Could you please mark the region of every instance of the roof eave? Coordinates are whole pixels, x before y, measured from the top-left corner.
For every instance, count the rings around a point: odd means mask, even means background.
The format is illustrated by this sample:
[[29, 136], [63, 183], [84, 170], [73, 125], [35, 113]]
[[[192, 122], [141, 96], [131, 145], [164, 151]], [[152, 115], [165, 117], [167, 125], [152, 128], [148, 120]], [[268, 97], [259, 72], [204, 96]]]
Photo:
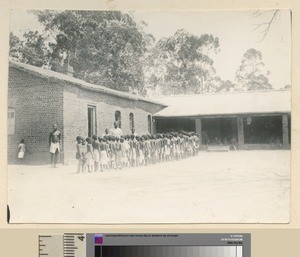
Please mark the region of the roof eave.
[[[44, 79], [48, 79], [56, 82], [60, 82], [69, 83], [87, 90], [90, 90], [96, 92], [100, 92], [104, 94], [118, 97], [122, 98], [126, 98], [131, 100], [147, 102], [153, 104], [159, 105], [164, 107], [168, 106], [165, 104], [150, 100], [151, 99], [145, 99], [138, 96], [131, 95], [126, 93], [121, 93], [117, 91], [112, 91], [114, 90], [106, 88], [108, 89], [103, 88], [103, 86], [99, 86], [99, 88], [95, 88], [91, 86], [88, 86], [89, 82], [82, 81], [82, 83], [77, 82], [66, 79], [54, 77], [50, 75], [46, 75], [38, 72], [34, 70], [32, 70], [22, 66], [22, 63], [18, 64], [18, 63], [14, 61], [10, 61], [9, 64], [10, 67], [13, 67], [33, 75]], [[25, 64], [26, 65], [30, 66], [31, 65]], [[90, 84], [94, 86], [96, 85]]]

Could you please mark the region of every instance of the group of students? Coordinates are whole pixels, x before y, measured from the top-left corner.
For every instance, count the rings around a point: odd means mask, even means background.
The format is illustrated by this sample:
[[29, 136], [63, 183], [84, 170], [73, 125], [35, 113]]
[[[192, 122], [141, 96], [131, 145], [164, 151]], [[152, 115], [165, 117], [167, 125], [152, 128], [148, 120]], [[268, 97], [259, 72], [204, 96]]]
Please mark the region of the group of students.
[[77, 145], [76, 159], [78, 160], [78, 165], [77, 172], [94, 172], [112, 169], [121, 169], [125, 167], [129, 167], [146, 166], [161, 162], [183, 159], [198, 155], [200, 143], [200, 138], [198, 134], [193, 132], [183, 132], [174, 132], [162, 134], [136, 136], [136, 134], [121, 136], [106, 135], [102, 137], [97, 137], [96, 135], [86, 138], [79, 136], [76, 137]]

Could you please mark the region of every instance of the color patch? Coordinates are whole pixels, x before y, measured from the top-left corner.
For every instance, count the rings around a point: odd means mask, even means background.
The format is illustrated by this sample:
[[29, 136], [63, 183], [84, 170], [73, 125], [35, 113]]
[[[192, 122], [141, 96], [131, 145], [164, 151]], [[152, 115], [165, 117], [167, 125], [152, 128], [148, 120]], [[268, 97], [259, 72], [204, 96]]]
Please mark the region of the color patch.
[[95, 234], [95, 236], [94, 240], [95, 244], [100, 245], [104, 244], [103, 243], [103, 235], [101, 234]]

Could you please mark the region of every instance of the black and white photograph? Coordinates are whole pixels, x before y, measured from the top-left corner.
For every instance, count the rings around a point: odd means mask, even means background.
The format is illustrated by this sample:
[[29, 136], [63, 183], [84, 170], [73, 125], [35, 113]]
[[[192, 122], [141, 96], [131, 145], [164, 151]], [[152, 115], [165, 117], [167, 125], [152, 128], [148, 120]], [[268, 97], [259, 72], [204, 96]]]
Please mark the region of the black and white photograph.
[[12, 9], [10, 13], [7, 124], [7, 203], [10, 215], [10, 223], [135, 224], [202, 223], [290, 223], [291, 115], [291, 11], [287, 9], [185, 11], [59, 10], [38, 10]]

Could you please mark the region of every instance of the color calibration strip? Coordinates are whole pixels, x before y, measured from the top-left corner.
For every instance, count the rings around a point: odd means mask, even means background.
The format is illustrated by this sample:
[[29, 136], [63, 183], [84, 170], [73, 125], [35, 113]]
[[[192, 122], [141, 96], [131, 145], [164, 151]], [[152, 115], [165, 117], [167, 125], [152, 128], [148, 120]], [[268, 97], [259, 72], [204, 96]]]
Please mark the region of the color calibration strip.
[[251, 234], [225, 234], [220, 233], [192, 234], [114, 234], [70, 233], [55, 235], [39, 235], [38, 247], [39, 251], [39, 257], [251, 257]]
[[81, 233], [66, 233], [62, 235], [39, 235], [39, 257], [86, 257], [86, 238], [85, 234]]
[[51, 256], [63, 257], [63, 235], [39, 235], [39, 257], [53, 257]]
[[243, 257], [242, 250], [242, 246], [99, 246], [95, 245], [95, 257]]

